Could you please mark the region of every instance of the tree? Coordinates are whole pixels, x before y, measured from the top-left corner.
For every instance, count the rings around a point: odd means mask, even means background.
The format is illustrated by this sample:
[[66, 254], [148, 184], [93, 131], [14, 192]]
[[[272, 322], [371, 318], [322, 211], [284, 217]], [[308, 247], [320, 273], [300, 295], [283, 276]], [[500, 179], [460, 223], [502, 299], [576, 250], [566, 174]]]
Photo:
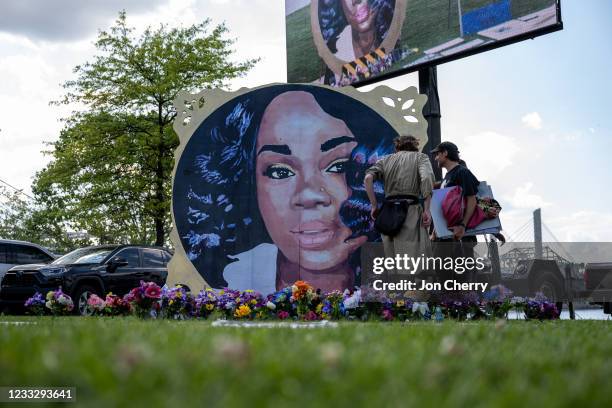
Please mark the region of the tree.
[[0, 196], [2, 200], [0, 204], [0, 238], [34, 242], [47, 247], [58, 254], [65, 253], [77, 247], [90, 245], [91, 241], [86, 238], [72, 237], [66, 233], [66, 229], [71, 227], [69, 225], [59, 222], [54, 211], [35, 204], [31, 201], [27, 200], [23, 194], [18, 192], [10, 192], [0, 185]]
[[148, 28], [136, 39], [134, 29], [127, 26], [125, 12], [121, 12], [114, 26], [108, 31], [101, 31], [95, 44], [99, 53], [93, 60], [75, 68], [76, 79], [65, 82], [66, 95], [57, 103], [79, 103], [87, 106], [87, 111], [75, 113], [68, 119], [58, 141], [52, 144], [52, 162], [37, 175], [33, 187], [36, 197], [56, 211], [63, 212], [64, 218], [103, 241], [117, 239], [164, 245], [169, 230], [170, 185], [174, 150], [179, 144], [172, 125], [177, 113], [172, 104], [179, 91], [227, 86], [227, 80], [243, 75], [258, 61], [252, 60], [237, 63], [230, 61], [232, 40], [224, 39], [227, 29], [222, 23], [209, 31], [210, 20], [185, 28], [173, 28], [163, 25], [156, 29]]
[[0, 186], [0, 238], [9, 239], [16, 239], [20, 240], [24, 238], [26, 231], [25, 220], [30, 216], [31, 208], [23, 195], [17, 192], [9, 192], [4, 186]]

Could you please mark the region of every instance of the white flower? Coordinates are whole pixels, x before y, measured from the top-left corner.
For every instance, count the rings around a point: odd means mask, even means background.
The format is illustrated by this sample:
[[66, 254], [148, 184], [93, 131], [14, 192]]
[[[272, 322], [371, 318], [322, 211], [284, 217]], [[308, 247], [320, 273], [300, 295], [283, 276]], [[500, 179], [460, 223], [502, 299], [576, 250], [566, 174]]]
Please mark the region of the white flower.
[[52, 305], [51, 301], [46, 301], [45, 305], [48, 309], [52, 309]]
[[425, 302], [414, 302], [412, 306], [412, 312], [415, 313], [418, 311], [421, 315], [423, 315], [427, 312], [429, 311], [428, 304]]
[[62, 295], [62, 296], [59, 297], [58, 302], [60, 304], [65, 306], [73, 304], [70, 298]]
[[361, 291], [362, 290], [358, 289], [352, 295], [345, 299], [343, 303], [346, 310], [347, 309], [353, 309], [357, 307], [358, 307], [361, 297]]
[[266, 307], [271, 310], [275, 310], [276, 308], [276, 306], [273, 302], [269, 301], [266, 303]]

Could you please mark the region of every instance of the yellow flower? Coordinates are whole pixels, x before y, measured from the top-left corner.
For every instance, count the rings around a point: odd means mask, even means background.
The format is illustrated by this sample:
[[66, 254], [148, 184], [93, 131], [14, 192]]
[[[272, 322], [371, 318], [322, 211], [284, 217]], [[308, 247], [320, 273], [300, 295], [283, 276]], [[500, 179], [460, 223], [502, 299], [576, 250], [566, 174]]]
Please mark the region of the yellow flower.
[[250, 303], [254, 305], [258, 302], [257, 301], [256, 299], [252, 299]]
[[399, 300], [399, 302], [398, 300], [396, 304], [397, 306], [398, 307], [402, 307], [406, 304], [405, 303], [403, 300]]
[[251, 313], [251, 308], [247, 305], [241, 305], [241, 306], [237, 308], [234, 314], [235, 317], [239, 318], [248, 317]]
[[214, 305], [212, 304], [206, 304], [206, 308], [208, 311], [212, 311], [214, 309]]
[[169, 305], [171, 305], [175, 302], [174, 301], [172, 298], [169, 302]]
[[316, 312], [320, 314], [322, 309], [323, 305], [322, 303], [319, 303], [316, 308]]

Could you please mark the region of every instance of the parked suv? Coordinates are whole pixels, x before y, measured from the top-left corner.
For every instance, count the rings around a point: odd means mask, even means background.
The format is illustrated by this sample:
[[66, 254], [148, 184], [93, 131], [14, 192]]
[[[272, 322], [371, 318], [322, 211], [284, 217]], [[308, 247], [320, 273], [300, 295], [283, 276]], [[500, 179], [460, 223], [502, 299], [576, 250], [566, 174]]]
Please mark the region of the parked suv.
[[0, 280], [8, 270], [17, 265], [30, 264], [47, 264], [54, 260], [56, 257], [51, 251], [39, 245], [33, 243], [22, 241], [0, 239]]
[[7, 272], [0, 284], [0, 306], [18, 310], [23, 308], [24, 302], [37, 291], [44, 294], [61, 286], [62, 290], [71, 296], [75, 304], [75, 312], [87, 315], [87, 300], [90, 294], [105, 295], [108, 291], [121, 296], [138, 285], [141, 280], [155, 282], [161, 286], [165, 284], [167, 276], [167, 264], [172, 256], [165, 248], [128, 245], [107, 245], [77, 249], [57, 259], [48, 265], [25, 265], [14, 267]]

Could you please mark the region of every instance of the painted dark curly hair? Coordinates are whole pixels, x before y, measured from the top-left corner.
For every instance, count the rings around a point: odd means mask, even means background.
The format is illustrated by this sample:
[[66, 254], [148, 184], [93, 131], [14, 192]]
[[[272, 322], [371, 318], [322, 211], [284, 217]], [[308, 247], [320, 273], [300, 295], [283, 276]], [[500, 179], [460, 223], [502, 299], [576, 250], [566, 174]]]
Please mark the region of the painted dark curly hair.
[[[226, 283], [223, 279], [223, 270], [235, 255], [252, 249], [262, 243], [273, 243], [267, 232], [257, 204], [255, 175], [255, 149], [259, 126], [265, 109], [274, 98], [285, 92], [302, 91], [310, 93], [325, 112], [344, 121], [354, 134], [358, 144], [353, 150], [345, 175], [351, 194], [340, 210], [340, 219], [352, 232], [351, 238], [366, 235], [369, 241], [379, 241], [380, 237], [373, 227], [369, 214], [371, 207], [363, 186], [366, 169], [383, 156], [393, 152], [393, 140], [398, 134], [379, 114], [362, 103], [337, 91], [318, 86], [294, 84], [290, 85], [274, 85], [249, 92], [235, 98], [215, 110], [197, 129], [187, 144], [177, 166], [173, 189], [173, 213], [181, 242], [190, 260], [206, 281], [213, 287], [223, 287]], [[381, 202], [384, 196], [382, 184], [377, 183], [375, 187]], [[359, 259], [354, 255], [350, 261], [355, 271]]]
[[[334, 53], [338, 52], [336, 44], [340, 34], [348, 24], [347, 20], [342, 9], [341, 0], [318, 0], [318, 12], [319, 24], [323, 38], [331, 52]], [[375, 46], [378, 47], [386, 37], [390, 27], [395, 7], [395, 0], [368, 0], [371, 9], [378, 11], [375, 22], [376, 36]]]

